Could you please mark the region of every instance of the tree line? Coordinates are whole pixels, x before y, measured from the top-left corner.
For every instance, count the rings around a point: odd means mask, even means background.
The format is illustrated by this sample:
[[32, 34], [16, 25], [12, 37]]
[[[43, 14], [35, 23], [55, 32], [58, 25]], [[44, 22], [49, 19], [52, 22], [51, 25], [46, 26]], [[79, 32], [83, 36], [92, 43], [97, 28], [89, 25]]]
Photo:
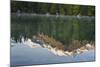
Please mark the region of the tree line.
[[89, 16], [95, 16], [95, 6], [85, 5], [78, 5], [64, 4], [50, 3], [35, 2], [31, 2], [17, 1], [11, 1], [11, 10], [12, 14], [13, 12], [28, 13], [44, 14], [52, 14], [56, 15], [54, 14], [63, 15], [74, 15], [77, 16], [75, 15]]

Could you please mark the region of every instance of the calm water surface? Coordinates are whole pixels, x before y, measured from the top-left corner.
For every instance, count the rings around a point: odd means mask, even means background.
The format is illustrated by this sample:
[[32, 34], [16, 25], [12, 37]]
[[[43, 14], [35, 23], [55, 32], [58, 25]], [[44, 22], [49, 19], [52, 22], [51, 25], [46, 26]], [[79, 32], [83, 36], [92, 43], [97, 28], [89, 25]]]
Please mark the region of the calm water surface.
[[84, 53], [74, 56], [57, 56], [52, 53], [53, 52], [51, 52], [47, 50], [49, 49], [40, 47], [38, 48], [30, 48], [29, 46], [22, 44], [18, 43], [20, 44], [13, 44], [16, 46], [11, 47], [11, 65], [14, 66], [26, 65], [30, 65], [45, 64], [58, 63], [62, 63], [69, 62], [67, 63], [71, 62], [75, 62], [86, 61], [94, 61], [95, 59], [95, 52], [92, 50], [88, 52]]
[[[21, 39], [20, 38], [21, 36], [30, 37], [30, 39], [33, 35], [37, 35], [39, 33], [43, 33], [48, 36], [53, 37], [57, 40], [65, 44], [66, 44], [72, 40], [82, 40], [95, 41], [95, 18], [93, 17], [78, 17], [64, 16], [60, 17], [52, 16], [32, 16], [28, 15], [22, 16], [12, 15], [11, 18], [11, 38], [13, 38], [16, 42]], [[71, 62], [88, 61], [94, 61], [95, 59], [95, 52], [92, 50], [88, 52], [80, 54], [81, 55], [73, 56], [57, 56], [52, 53], [48, 51], [48, 49], [40, 47], [38, 48], [30, 48], [29, 46], [19, 43], [10, 43], [16, 46], [11, 47], [11, 64], [12, 66], [29, 65], [43, 64], [60, 63]]]

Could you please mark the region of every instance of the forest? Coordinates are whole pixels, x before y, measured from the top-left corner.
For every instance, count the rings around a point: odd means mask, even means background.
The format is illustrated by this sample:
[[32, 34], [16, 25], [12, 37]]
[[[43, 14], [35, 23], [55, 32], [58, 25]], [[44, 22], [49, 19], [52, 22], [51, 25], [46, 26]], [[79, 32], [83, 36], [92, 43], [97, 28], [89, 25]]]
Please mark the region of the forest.
[[[21, 41], [21, 38], [22, 36], [26, 38], [26, 39], [29, 38], [34, 40], [33, 37], [34, 36], [38, 37], [37, 38], [41, 39], [41, 41], [43, 40], [44, 43], [49, 44], [54, 47], [55, 47], [65, 50], [63, 49], [72, 50], [78, 48], [87, 44], [88, 43], [92, 45], [95, 45], [95, 6], [85, 5], [81, 5], [63, 4], [51, 3], [33, 2], [15, 1], [11, 1], [11, 37], [17, 42]], [[38, 36], [38, 34], [42, 36], [42, 39]], [[51, 16], [46, 16], [49, 15]]]
[[11, 1], [11, 12], [14, 13], [18, 12], [23, 13], [28, 13], [43, 14], [47, 14], [58, 15], [56, 14], [61, 15], [66, 15], [75, 16], [79, 15], [84, 16], [95, 16], [95, 6], [85, 5], [79, 5], [65, 4], [50, 3], [35, 2], [30, 2], [16, 1]]

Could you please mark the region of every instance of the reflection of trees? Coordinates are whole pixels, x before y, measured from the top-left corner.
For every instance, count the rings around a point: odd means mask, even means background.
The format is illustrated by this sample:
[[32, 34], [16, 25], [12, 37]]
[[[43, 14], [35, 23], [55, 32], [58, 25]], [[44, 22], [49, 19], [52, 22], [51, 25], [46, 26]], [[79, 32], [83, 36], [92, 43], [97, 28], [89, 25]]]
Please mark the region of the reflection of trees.
[[54, 14], [67, 15], [79, 15], [77, 14], [81, 15], [90, 16], [94, 16], [95, 14], [95, 7], [93, 6], [89, 6], [83, 5], [85, 6], [81, 5], [71, 5], [63, 4], [59, 4], [51, 3], [53, 4], [48, 3], [34, 2], [27, 2], [15, 1], [11, 1], [11, 11], [14, 12], [18, 12], [20, 9], [20, 12], [25, 13], [33, 13], [44, 14], [48, 14], [46, 13], [50, 14]]
[[74, 17], [75, 18], [66, 16], [64, 17], [57, 17], [57, 18], [54, 16], [48, 16], [50, 17], [44, 16], [27, 16], [21, 17], [23, 16], [18, 17], [15, 15], [13, 16], [12, 14], [11, 25], [11, 36], [16, 38], [15, 39], [17, 42], [17, 38], [18, 40], [21, 36], [30, 37], [30, 38], [34, 35], [36, 35], [40, 33], [40, 34], [42, 33], [51, 37], [52, 37], [61, 42], [64, 44], [69, 43], [73, 40], [86, 40], [90, 41], [95, 40], [95, 27], [94, 18], [79, 18], [81, 19]]

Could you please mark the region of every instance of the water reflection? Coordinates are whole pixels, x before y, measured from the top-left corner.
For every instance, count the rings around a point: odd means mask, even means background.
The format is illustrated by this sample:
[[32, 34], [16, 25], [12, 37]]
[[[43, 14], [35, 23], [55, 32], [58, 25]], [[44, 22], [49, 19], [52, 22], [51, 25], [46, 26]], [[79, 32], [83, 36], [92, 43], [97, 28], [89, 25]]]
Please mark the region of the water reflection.
[[[11, 19], [11, 65], [14, 66], [27, 65], [34, 64], [32, 65], [38, 64], [42, 64], [57, 63], [70, 62], [87, 61], [94, 61], [95, 59], [94, 42], [95, 44], [95, 18], [93, 17], [84, 16], [80, 17], [72, 16], [61, 16], [49, 15], [47, 13], [47, 16], [43, 15], [29, 15], [31, 14], [23, 15], [25, 14], [18, 16], [16, 14], [12, 14]], [[78, 45], [85, 45], [83, 44], [87, 45], [85, 47], [81, 47], [78, 49], [77, 50], [76, 47], [74, 51], [65, 51], [71, 49], [72, 49]], [[93, 45], [93, 50], [87, 48], [91, 46], [88, 44], [93, 44], [91, 47], [91, 49]], [[40, 35], [43, 34], [41, 40], [41, 37], [37, 38], [36, 36]], [[61, 50], [59, 50], [63, 48], [64, 45], [64, 47], [63, 51]], [[36, 48], [34, 48], [34, 47], [38, 45], [38, 47]], [[66, 54], [68, 56], [65, 56], [65, 52]], [[58, 45], [58, 44], [60, 44], [63, 46]], [[57, 52], [59, 53], [61, 54], [57, 54]], [[61, 47], [59, 48], [58, 46], [59, 46]], [[66, 47], [70, 46], [69, 47], [69, 48]], [[86, 51], [89, 50], [91, 51]], [[85, 50], [86, 48], [87, 50]], [[79, 52], [80, 51], [82, 52]], [[79, 55], [76, 55], [77, 54]]]
[[15, 15], [17, 14], [13, 15], [12, 14], [11, 25], [11, 38], [12, 36], [17, 43], [17, 41], [21, 41], [20, 39], [23, 35], [26, 39], [26, 37], [32, 38], [33, 36], [34, 35], [38, 35], [36, 34], [42, 33], [51, 37], [53, 37], [58, 40], [65, 44], [71, 41], [72, 40], [83, 40], [94, 41], [95, 39], [95, 18], [93, 17], [82, 17], [78, 18], [74, 16], [70, 17], [72, 16], [63, 16], [55, 17], [55, 15], [51, 16], [53, 15], [46, 17], [48, 16], [42, 15], [44, 16], [38, 15], [28, 15], [24, 16], [22, 15], [19, 17]]

